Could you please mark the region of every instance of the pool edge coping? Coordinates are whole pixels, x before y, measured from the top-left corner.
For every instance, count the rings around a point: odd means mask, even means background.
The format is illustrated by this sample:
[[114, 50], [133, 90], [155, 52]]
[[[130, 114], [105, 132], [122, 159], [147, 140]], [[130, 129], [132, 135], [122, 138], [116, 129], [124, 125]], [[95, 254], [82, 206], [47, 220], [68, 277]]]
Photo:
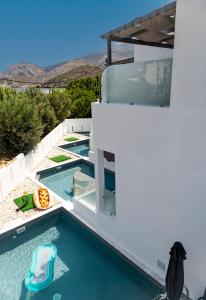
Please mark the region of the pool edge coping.
[[61, 148], [63, 147], [60, 147], [64, 145], [59, 145], [55, 146], [57, 149], [62, 150], [66, 153], [71, 155], [76, 156], [79, 158], [86, 159], [84, 160], [89, 160], [89, 155], [88, 157], [86, 156], [82, 156], [74, 152], [70, 151], [67, 149]]
[[99, 240], [118, 255], [131, 266], [137, 271], [144, 275], [147, 279], [151, 281], [159, 288], [163, 287], [163, 283], [160, 279], [158, 275], [153, 274], [149, 268], [144, 265], [140, 260], [133, 256], [124, 249], [119, 245], [113, 241], [106, 235], [97, 229], [99, 228], [93, 224], [92, 224], [71, 207], [67, 205], [69, 203], [61, 203], [41, 213], [41, 215], [35, 215], [21, 221], [17, 224], [8, 226], [5, 230], [0, 230], [0, 242], [5, 238], [9, 236], [13, 236], [17, 235], [17, 230], [23, 227], [29, 227], [49, 217], [57, 215], [63, 213], [67, 214], [71, 217]]
[[[86, 219], [78, 212], [74, 209], [74, 204], [71, 202], [64, 199], [51, 190], [38, 180], [36, 178], [30, 177], [30, 179], [37, 183], [39, 185], [45, 188], [46, 188], [61, 202], [61, 206], [63, 210], [69, 213], [79, 221], [82, 225], [83, 226], [90, 230], [96, 235], [104, 241], [111, 247], [127, 259], [131, 263], [142, 272], [151, 280], [152, 280], [158, 285], [161, 287], [164, 286], [164, 282], [165, 280], [156, 273], [153, 271], [148, 267], [138, 258], [133, 255], [122, 246], [112, 240], [109, 236], [104, 234], [103, 232], [98, 230], [97, 226], [93, 223]], [[75, 160], [67, 162], [63, 162], [62, 165], [67, 165], [75, 163], [79, 161], [83, 161], [85, 160], [85, 162], [91, 164], [95, 164], [92, 162], [84, 159], [83, 157], [80, 157], [80, 159]], [[33, 172], [35, 175], [39, 172], [50, 169], [54, 169], [59, 166], [52, 166], [54, 167], [46, 168]], [[90, 210], [90, 208], [87, 206], [81, 203], [85, 208]], [[97, 215], [96, 211], [91, 210], [91, 211]], [[112, 173], [113, 171], [108, 170]]]

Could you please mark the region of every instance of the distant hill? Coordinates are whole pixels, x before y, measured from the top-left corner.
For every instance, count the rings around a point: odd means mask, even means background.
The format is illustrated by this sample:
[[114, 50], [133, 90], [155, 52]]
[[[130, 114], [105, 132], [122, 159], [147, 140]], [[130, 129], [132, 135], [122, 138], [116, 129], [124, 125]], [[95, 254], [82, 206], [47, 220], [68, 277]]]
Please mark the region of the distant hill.
[[101, 74], [102, 72], [102, 68], [99, 67], [94, 65], [90, 65], [86, 64], [88, 65], [81, 65], [77, 67], [72, 69], [73, 70], [68, 71], [44, 81], [44, 85], [48, 87], [53, 87], [58, 86], [58, 87], [62, 86], [63, 87], [73, 80], [82, 78], [87, 77], [94, 77]]
[[[105, 52], [95, 53], [81, 57], [76, 59], [63, 62], [53, 65], [47, 67], [43, 67], [33, 64], [25, 62], [13, 65], [9, 69], [4, 72], [0, 73], [0, 83], [7, 83], [13, 86], [26, 86], [39, 84], [43, 86], [46, 84], [50, 84], [50, 86], [52, 82], [59, 84], [62, 82], [62, 84], [66, 83], [70, 80], [87, 76], [94, 76], [101, 73], [105, 66], [106, 54]], [[113, 46], [113, 60], [120, 60], [129, 57], [133, 56], [133, 47], [130, 45], [121, 44]], [[26, 84], [27, 81], [31, 84]]]
[[33, 64], [27, 63], [19, 63], [21, 64], [16, 64], [10, 67], [4, 74], [10, 76], [10, 77], [13, 76], [24, 77], [22, 78], [27, 77], [25, 78], [32, 77], [41, 76], [45, 74], [44, 69], [39, 66]]

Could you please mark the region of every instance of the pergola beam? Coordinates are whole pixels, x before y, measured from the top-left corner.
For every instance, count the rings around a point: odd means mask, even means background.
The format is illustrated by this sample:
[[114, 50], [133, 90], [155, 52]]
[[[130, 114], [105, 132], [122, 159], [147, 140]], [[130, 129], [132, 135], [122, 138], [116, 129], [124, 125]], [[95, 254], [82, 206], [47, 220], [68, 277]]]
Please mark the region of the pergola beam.
[[107, 66], [113, 65], [112, 64], [112, 44], [111, 39], [107, 39]]
[[[111, 36], [107, 38], [107, 47], [109, 42], [110, 44], [111, 42], [111, 41], [124, 43], [133, 44], [148, 46], [158, 47], [163, 48], [167, 48], [172, 49], [175, 47], [172, 45], [168, 44], [164, 44], [153, 42], [148, 42], [140, 40], [128, 38], [113, 36]], [[110, 46], [111, 48], [111, 43]], [[107, 48], [108, 50], [108, 47]]]

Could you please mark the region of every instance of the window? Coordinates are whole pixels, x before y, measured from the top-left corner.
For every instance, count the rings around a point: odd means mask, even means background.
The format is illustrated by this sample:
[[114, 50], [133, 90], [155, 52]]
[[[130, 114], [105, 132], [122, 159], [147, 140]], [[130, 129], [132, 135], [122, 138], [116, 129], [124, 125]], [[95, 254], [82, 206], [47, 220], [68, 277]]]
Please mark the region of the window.
[[96, 174], [98, 174], [97, 178], [98, 186], [99, 210], [106, 213], [110, 215], [116, 215], [116, 197], [115, 170], [115, 156], [113, 153], [101, 150], [97, 150], [97, 170]]

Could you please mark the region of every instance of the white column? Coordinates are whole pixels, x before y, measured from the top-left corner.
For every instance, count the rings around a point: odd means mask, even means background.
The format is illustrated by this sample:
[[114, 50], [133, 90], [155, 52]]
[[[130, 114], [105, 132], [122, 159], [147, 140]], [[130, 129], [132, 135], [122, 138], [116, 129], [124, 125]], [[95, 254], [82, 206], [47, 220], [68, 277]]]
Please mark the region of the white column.
[[97, 149], [96, 151], [95, 149], [95, 172], [96, 190], [96, 194], [97, 202], [96, 204], [97, 214], [104, 209], [104, 202], [103, 204], [104, 198], [103, 199], [104, 193], [104, 188], [105, 184], [104, 179], [104, 151], [102, 150]]
[[171, 106], [174, 108], [183, 109], [192, 112], [206, 110], [206, 86], [205, 82], [206, 64], [206, 37], [205, 33], [206, 23], [206, 0], [178, 0], [177, 3], [176, 19], [175, 34], [175, 43], [173, 59], [173, 73], [171, 97]]

